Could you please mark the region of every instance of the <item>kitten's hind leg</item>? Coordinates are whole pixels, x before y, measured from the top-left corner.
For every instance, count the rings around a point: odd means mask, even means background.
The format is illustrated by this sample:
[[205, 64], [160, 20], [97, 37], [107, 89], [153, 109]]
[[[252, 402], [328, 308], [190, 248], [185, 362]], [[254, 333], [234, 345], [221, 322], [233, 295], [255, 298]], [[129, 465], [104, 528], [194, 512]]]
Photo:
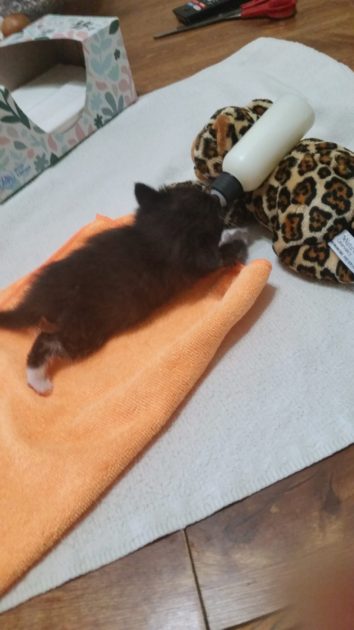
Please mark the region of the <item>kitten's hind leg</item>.
[[52, 383], [47, 374], [49, 364], [53, 358], [67, 356], [58, 335], [42, 332], [37, 337], [29, 353], [27, 360], [27, 384], [31, 387], [40, 395], [47, 395], [51, 393], [52, 389]]

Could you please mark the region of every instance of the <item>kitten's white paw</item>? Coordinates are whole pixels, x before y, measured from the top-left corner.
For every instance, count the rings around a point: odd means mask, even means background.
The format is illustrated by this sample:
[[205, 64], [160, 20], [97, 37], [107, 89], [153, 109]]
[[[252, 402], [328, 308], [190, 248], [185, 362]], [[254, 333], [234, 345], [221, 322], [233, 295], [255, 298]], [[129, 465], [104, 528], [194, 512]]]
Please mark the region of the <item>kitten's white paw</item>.
[[219, 246], [237, 240], [242, 240], [248, 246], [248, 232], [247, 228], [243, 228], [237, 227], [239, 228], [228, 228], [223, 230], [219, 243]]
[[49, 395], [52, 391], [53, 387], [52, 382], [47, 378], [46, 373], [44, 367], [35, 368], [27, 367], [27, 381], [28, 385], [34, 389], [37, 393], [43, 396]]

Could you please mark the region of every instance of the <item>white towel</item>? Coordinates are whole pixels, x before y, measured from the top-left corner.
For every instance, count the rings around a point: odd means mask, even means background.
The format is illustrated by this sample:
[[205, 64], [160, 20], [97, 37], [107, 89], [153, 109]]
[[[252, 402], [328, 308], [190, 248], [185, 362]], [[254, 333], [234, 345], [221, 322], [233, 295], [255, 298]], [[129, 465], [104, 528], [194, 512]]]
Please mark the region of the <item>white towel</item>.
[[[273, 253], [267, 233], [256, 230], [249, 258], [267, 257], [275, 264], [268, 286], [253, 311], [232, 331], [208, 373], [176, 415], [168, 430], [163, 434], [78, 526], [69, 534], [1, 600], [0, 610], [4, 610], [81, 574], [100, 567], [160, 537], [199, 520], [221, 508], [311, 464], [352, 443], [354, 436], [354, 371], [353, 289], [311, 283], [281, 267]], [[310, 135], [338, 142], [354, 150], [354, 73], [347, 67], [301, 44], [261, 37], [222, 62], [180, 82], [145, 96], [0, 208], [0, 273], [2, 286], [40, 264], [58, 246], [98, 212], [114, 217], [134, 210], [133, 183], [138, 180], [155, 185], [194, 177], [189, 148], [195, 135], [216, 109], [231, 104], [244, 105], [257, 96], [275, 99], [285, 92], [296, 92], [308, 98], [317, 115]]]

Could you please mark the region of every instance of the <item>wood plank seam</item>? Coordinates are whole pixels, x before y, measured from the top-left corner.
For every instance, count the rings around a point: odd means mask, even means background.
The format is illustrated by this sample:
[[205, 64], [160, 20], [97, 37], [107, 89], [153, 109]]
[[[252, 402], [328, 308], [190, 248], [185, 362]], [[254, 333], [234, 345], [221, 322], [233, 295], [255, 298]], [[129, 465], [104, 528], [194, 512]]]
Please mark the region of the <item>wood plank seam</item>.
[[210, 630], [210, 627], [207, 614], [206, 608], [204, 602], [200, 585], [194, 561], [190, 543], [188, 538], [188, 534], [186, 529], [183, 530], [186, 545], [190, 561], [196, 588], [205, 625], [206, 630]]

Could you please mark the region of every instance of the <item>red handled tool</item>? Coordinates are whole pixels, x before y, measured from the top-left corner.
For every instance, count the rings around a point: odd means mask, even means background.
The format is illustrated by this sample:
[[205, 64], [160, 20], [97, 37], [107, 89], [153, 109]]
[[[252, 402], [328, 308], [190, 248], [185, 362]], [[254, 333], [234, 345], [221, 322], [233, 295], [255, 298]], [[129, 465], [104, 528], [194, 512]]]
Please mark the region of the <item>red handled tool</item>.
[[160, 33], [154, 35], [154, 39], [156, 39], [183, 32], [203, 27], [212, 24], [220, 22], [238, 19], [260, 18], [283, 19], [291, 17], [295, 14], [296, 8], [296, 0], [251, 0], [243, 4], [240, 8], [226, 13], [217, 15], [204, 20], [197, 23], [178, 27], [176, 29]]

